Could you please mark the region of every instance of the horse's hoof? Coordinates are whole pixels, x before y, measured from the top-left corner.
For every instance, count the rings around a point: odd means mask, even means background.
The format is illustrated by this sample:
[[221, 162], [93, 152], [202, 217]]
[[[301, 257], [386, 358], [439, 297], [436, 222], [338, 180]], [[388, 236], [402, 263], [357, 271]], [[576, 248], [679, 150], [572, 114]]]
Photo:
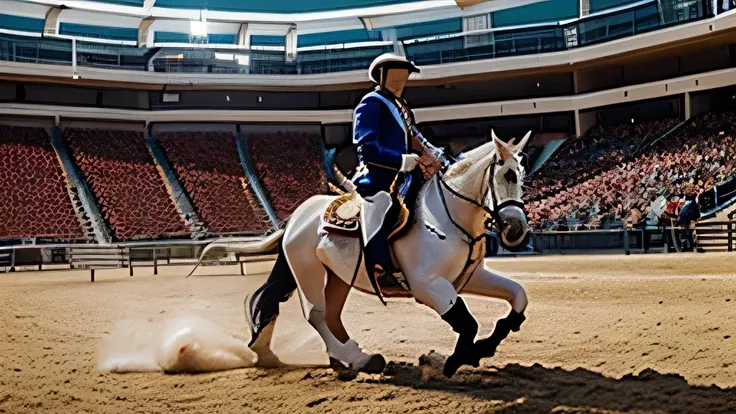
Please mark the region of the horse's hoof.
[[476, 368], [480, 367], [480, 358], [473, 354], [469, 355], [466, 353], [455, 353], [449, 357], [448, 357], [443, 368], [443, 373], [447, 378], [451, 378], [463, 365], [469, 365]]
[[475, 347], [477, 355], [481, 358], [490, 358], [495, 356], [495, 353], [500, 343], [490, 338], [486, 338], [475, 342]]
[[443, 375], [448, 378], [451, 378], [463, 364], [460, 360], [459, 356], [455, 355], [451, 355], [447, 360], [443, 368]]
[[357, 378], [359, 371], [351, 368], [345, 365], [337, 359], [331, 357], [329, 358], [330, 366], [337, 375], [338, 380], [345, 381], [351, 381]]
[[287, 365], [281, 361], [273, 352], [265, 354], [257, 354], [257, 360], [254, 366], [261, 368], [281, 368]]
[[266, 345], [262, 343], [258, 343], [250, 348], [256, 355], [257, 359], [255, 365], [256, 367], [265, 368], [280, 368], [286, 366], [270, 348]]
[[378, 354], [373, 354], [363, 367], [360, 368], [360, 372], [371, 374], [378, 374], [382, 373], [385, 369], [386, 365], [386, 360], [382, 355]]

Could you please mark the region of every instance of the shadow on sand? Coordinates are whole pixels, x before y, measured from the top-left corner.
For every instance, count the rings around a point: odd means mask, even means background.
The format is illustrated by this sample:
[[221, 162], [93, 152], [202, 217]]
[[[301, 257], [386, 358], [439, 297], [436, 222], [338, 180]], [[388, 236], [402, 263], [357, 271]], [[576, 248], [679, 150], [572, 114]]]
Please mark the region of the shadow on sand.
[[390, 364], [382, 381], [395, 385], [444, 392], [460, 393], [476, 399], [516, 402], [504, 411], [509, 412], [549, 413], [667, 412], [700, 413], [736, 413], [736, 388], [722, 389], [716, 386], [705, 387], [689, 385], [683, 377], [675, 374], [661, 374], [648, 368], [636, 375], [627, 375], [620, 379], [611, 378], [583, 368], [568, 371], [561, 368], [547, 368], [538, 364], [531, 366], [510, 364], [502, 368], [482, 368], [460, 371], [451, 380], [428, 372], [428, 367]]

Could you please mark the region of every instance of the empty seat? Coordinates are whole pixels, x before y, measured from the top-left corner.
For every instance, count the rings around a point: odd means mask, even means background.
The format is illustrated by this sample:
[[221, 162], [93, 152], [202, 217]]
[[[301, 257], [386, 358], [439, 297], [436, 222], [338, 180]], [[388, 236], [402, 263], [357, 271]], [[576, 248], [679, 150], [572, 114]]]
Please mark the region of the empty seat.
[[0, 239], [31, 237], [53, 237], [65, 239], [84, 238], [80, 223], [75, 214], [67, 188], [66, 178], [48, 138], [47, 131], [43, 128], [35, 128], [0, 126]]
[[264, 184], [277, 215], [282, 219], [286, 219], [303, 201], [316, 194], [325, 194], [328, 190], [326, 177], [322, 163], [323, 155], [319, 141], [321, 137], [317, 134], [294, 132], [279, 132], [272, 133], [254, 134], [248, 136], [249, 150], [254, 162], [256, 171]]
[[68, 128], [63, 131], [75, 161], [82, 172], [100, 208], [101, 213], [113, 232], [116, 239], [122, 241], [134, 239], [153, 239], [165, 236], [177, 236], [187, 234], [186, 228], [147, 148], [143, 134], [139, 132], [97, 129]]
[[249, 184], [239, 158], [234, 135], [229, 133], [213, 132], [177, 132], [158, 134], [159, 141], [171, 165], [209, 231], [216, 234], [262, 234], [271, 228], [266, 213]]

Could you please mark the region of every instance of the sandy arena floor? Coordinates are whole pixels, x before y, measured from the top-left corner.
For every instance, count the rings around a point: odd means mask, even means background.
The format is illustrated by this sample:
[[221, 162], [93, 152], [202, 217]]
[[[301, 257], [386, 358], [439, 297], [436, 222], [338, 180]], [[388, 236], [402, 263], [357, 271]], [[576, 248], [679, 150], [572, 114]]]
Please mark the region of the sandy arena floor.
[[[0, 413], [171, 413], [260, 412], [269, 413], [334, 412], [546, 412], [565, 413], [654, 412], [736, 412], [736, 255], [567, 256], [493, 260], [488, 264], [523, 283], [531, 299], [526, 322], [481, 369], [464, 369], [451, 380], [424, 379], [420, 368], [404, 364], [394, 366], [390, 375], [362, 375], [350, 383], [337, 380], [328, 368], [302, 367], [274, 370], [251, 368], [220, 373], [189, 375], [99, 373], [96, 368], [98, 343], [122, 319], [160, 320], [176, 313], [198, 314], [234, 332], [244, 332], [243, 298], [264, 280], [264, 276], [239, 277], [236, 266], [202, 268], [195, 277], [184, 279], [190, 267], [162, 267], [160, 276], [152, 276], [152, 268], [137, 268], [135, 277], [127, 277], [127, 270], [98, 271], [95, 284], [88, 281], [88, 272], [53, 271], [0, 274]], [[437, 316], [409, 300], [382, 307], [376, 298], [355, 294], [350, 297], [344, 317], [346, 327], [366, 350], [382, 352], [389, 360], [416, 363], [418, 357], [432, 349], [448, 354], [454, 343], [454, 335]], [[320, 340], [301, 317], [295, 297], [286, 305], [276, 335], [276, 347], [292, 352], [302, 343], [306, 355], [319, 355]], [[469, 306], [482, 325], [482, 335], [487, 335], [497, 318], [508, 312], [503, 303], [469, 299]]]

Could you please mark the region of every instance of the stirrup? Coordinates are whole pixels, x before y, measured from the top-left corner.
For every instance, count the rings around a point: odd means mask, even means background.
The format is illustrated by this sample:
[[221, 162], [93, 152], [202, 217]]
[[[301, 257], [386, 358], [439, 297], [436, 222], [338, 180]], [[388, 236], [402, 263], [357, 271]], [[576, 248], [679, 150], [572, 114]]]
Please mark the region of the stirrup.
[[[390, 288], [394, 287], [402, 289], [407, 292], [410, 292], [410, 288], [408, 282], [402, 272], [398, 268], [393, 270], [390, 275], [387, 274], [381, 265], [377, 264], [374, 267], [374, 276], [378, 284], [382, 288]], [[390, 282], [387, 284], [386, 282]]]

